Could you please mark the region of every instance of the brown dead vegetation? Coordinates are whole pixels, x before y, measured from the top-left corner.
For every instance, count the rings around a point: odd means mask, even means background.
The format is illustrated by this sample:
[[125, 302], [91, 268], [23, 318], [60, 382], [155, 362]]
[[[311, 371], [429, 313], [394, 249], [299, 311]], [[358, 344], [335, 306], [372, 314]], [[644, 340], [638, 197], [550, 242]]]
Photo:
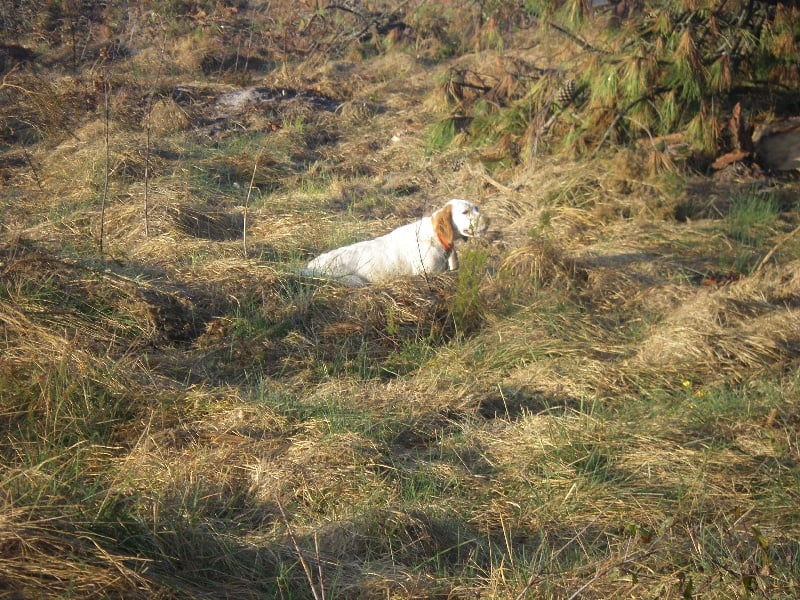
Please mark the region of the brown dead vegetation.
[[[732, 168], [714, 178], [687, 171], [685, 138], [653, 138], [616, 148], [612, 134], [592, 156], [548, 155], [579, 115], [564, 98], [587, 91], [568, 83], [591, 42], [541, 28], [509, 3], [443, 2], [440, 14], [424, 2], [348, 3], [312, 11], [309, 3], [140, 3], [123, 16], [116, 4], [82, 13], [79, 4], [28, 2], [20, 13], [0, 9], [0, 20], [22, 26], [19, 42], [1, 46], [0, 213], [0, 453], [0, 587], [19, 597], [315, 597], [499, 597], [792, 597], [797, 595], [798, 362], [800, 358], [800, 248], [796, 178]], [[462, 246], [460, 272], [355, 289], [298, 274], [312, 254], [387, 231], [457, 196], [476, 199], [493, 220], [489, 237]], [[437, 148], [431, 139], [442, 119], [457, 124], [452, 141]], [[739, 197], [754, 213], [732, 221]], [[143, 200], [145, 187], [150, 201], [146, 227]]]

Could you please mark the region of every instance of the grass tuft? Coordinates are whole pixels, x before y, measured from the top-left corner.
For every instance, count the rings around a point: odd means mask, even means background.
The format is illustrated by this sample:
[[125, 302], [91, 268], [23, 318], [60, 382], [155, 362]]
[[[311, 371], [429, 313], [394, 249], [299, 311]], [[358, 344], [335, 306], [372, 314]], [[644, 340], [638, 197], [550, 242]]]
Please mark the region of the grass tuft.
[[760, 192], [757, 188], [742, 189], [735, 193], [731, 199], [728, 216], [728, 223], [727, 227], [728, 235], [734, 240], [743, 244], [756, 247], [763, 245], [767, 238], [770, 227], [774, 225], [780, 211], [780, 205], [773, 194]]

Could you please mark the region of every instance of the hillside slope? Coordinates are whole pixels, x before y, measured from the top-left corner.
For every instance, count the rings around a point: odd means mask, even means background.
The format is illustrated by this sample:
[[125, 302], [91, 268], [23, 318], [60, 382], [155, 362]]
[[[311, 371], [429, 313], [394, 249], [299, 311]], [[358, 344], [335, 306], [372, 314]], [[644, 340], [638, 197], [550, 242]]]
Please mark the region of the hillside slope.
[[[86, 3], [18, 2], [0, 12], [4, 30], [20, 32], [0, 46], [0, 438], [0, 596], [12, 598], [114, 597], [171, 598], [609, 598], [791, 598], [800, 595], [800, 404], [800, 222], [797, 174], [766, 171], [749, 155], [715, 172], [685, 132], [596, 135], [579, 104], [543, 105], [587, 59], [586, 38], [545, 26], [532, 10], [491, 2], [350, 3], [324, 8], [313, 3], [195, 2]], [[297, 270], [318, 252], [383, 233], [434, 210], [452, 196], [473, 199], [493, 219], [489, 236], [463, 245], [458, 272], [355, 289], [301, 277]], [[773, 110], [793, 107], [777, 93]]]

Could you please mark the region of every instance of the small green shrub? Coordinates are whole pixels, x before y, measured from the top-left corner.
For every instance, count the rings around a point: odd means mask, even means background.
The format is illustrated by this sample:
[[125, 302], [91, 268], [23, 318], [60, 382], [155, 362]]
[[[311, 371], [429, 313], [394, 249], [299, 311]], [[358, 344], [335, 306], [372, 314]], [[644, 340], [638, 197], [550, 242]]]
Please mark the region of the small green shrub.
[[453, 302], [452, 314], [456, 330], [462, 335], [474, 330], [478, 327], [483, 320], [485, 308], [485, 304], [480, 292], [488, 259], [488, 252], [483, 249], [471, 249], [459, 254], [460, 261], [458, 281]]
[[455, 121], [451, 117], [438, 122], [431, 127], [427, 142], [427, 147], [429, 151], [441, 151], [447, 148], [453, 140], [456, 132]]
[[776, 221], [780, 208], [779, 204], [772, 194], [764, 194], [751, 187], [743, 190], [732, 197], [728, 215], [727, 234], [733, 239], [749, 246], [759, 246], [765, 243], [769, 227]]

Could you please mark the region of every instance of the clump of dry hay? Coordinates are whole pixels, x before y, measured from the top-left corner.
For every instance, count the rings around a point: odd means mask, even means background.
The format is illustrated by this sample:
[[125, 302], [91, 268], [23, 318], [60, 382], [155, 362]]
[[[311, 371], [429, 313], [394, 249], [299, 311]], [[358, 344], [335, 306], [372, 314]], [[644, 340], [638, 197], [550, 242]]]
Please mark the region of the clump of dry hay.
[[245, 368], [247, 364], [260, 363], [268, 375], [305, 373], [313, 376], [313, 369], [338, 370], [369, 376], [381, 373], [381, 364], [385, 359], [408, 343], [442, 343], [455, 333], [451, 309], [455, 282], [452, 276], [440, 276], [429, 281], [413, 279], [355, 289], [329, 282], [309, 280], [295, 276], [273, 272], [262, 273], [259, 281], [250, 284], [257, 300], [257, 319], [260, 323], [252, 334], [253, 338], [245, 345], [235, 343], [235, 322], [212, 323], [196, 342], [199, 347], [230, 347], [236, 363]]
[[139, 573], [144, 563], [143, 559], [117, 554], [98, 543], [98, 536], [80, 525], [58, 516], [69, 510], [61, 506], [57, 514], [32, 518], [30, 508], [24, 505], [20, 508], [5, 508], [0, 524], [0, 536], [4, 540], [0, 552], [0, 578], [5, 596], [24, 598], [30, 597], [51, 598], [80, 594], [88, 597], [118, 595], [128, 598], [148, 598], [158, 591], [159, 586]]
[[192, 237], [220, 241], [241, 239], [244, 234], [244, 215], [242, 211], [211, 210], [182, 205], [171, 207], [175, 217], [176, 227], [184, 233]]
[[417, 367], [416, 359], [398, 358], [387, 365], [386, 360], [410, 346], [430, 347], [445, 343], [460, 332], [459, 318], [468, 318], [478, 327], [481, 315], [457, 315], [452, 311], [458, 291], [458, 276], [452, 272], [428, 279], [414, 278], [356, 288], [321, 279], [311, 279], [232, 255], [209, 260], [188, 269], [178, 269], [172, 274], [186, 286], [192, 281], [202, 281], [203, 285], [194, 296], [195, 301], [202, 301], [207, 314], [217, 314], [221, 317], [196, 321], [201, 330], [192, 341], [193, 349], [201, 353], [204, 369], [237, 377], [256, 368], [271, 376], [303, 375], [312, 379], [329, 372], [347, 372], [366, 377], [378, 375], [391, 376], [396, 368], [403, 372]]
[[518, 293], [525, 291], [531, 294], [544, 287], [564, 289], [569, 289], [577, 278], [585, 279], [586, 274], [582, 272], [575, 260], [567, 256], [562, 248], [547, 238], [540, 237], [530, 239], [524, 244], [507, 253], [500, 265], [498, 276], [500, 281], [504, 281], [515, 288]]
[[[368, 498], [354, 498], [362, 491], [368, 491], [348, 477], [358, 467], [366, 468], [381, 460], [381, 452], [375, 443], [352, 433], [325, 436], [326, 425], [322, 420], [310, 419], [304, 423], [305, 440], [297, 439], [292, 442], [285, 441], [277, 451], [262, 454], [261, 459], [256, 461], [251, 473], [250, 492], [254, 500], [266, 503], [277, 500], [284, 504], [299, 502], [313, 506], [337, 501], [346, 497], [358, 504], [366, 502]], [[372, 484], [379, 488], [380, 483], [377, 477]]]
[[65, 330], [73, 343], [79, 340], [85, 348], [127, 351], [135, 346], [152, 344], [160, 340], [179, 340], [191, 335], [200, 311], [187, 296], [176, 289], [171, 291], [106, 270], [93, 269], [17, 240], [0, 246], [0, 278], [11, 295], [10, 301], [0, 300], [0, 310], [8, 332], [26, 338], [31, 329], [49, 331]]
[[145, 117], [146, 121], [141, 125], [145, 127], [149, 124], [152, 134], [157, 135], [165, 135], [188, 130], [192, 124], [190, 117], [184, 109], [172, 99], [168, 98], [159, 100], [153, 104], [149, 116]]
[[[192, 34], [183, 36], [171, 42], [167, 58], [173, 68], [189, 77], [196, 77], [201, 74], [204, 61], [210, 56], [221, 51], [220, 43], [216, 40], [199, 39], [196, 35]], [[150, 46], [135, 54], [131, 62], [137, 68], [145, 72], [153, 72], [152, 66], [159, 63], [158, 49]]]
[[124, 196], [130, 181], [143, 181], [146, 167], [148, 167], [151, 181], [155, 174], [161, 174], [167, 161], [156, 152], [147, 152], [144, 134], [140, 132], [131, 133], [122, 129], [119, 123], [112, 120], [109, 124], [109, 143], [106, 147], [105, 134], [106, 124], [102, 118], [87, 121], [75, 131], [75, 135], [65, 139], [54, 148], [50, 148], [33, 157], [41, 182], [48, 191], [48, 201], [61, 212], [71, 205], [85, 206], [96, 200], [98, 208], [100, 193], [104, 188], [106, 176], [108, 172], [109, 197]]
[[344, 120], [349, 123], [354, 124], [363, 125], [379, 112], [379, 107], [373, 103], [361, 100], [351, 100], [343, 103], [337, 108], [337, 114]]
[[800, 336], [797, 325], [800, 314], [797, 304], [800, 293], [800, 279], [797, 274], [800, 263], [794, 261], [783, 266], [766, 269], [755, 275], [719, 288], [702, 288], [682, 302], [661, 322], [641, 345], [632, 362], [646, 370], [656, 370], [664, 374], [702, 374], [713, 379], [723, 376], [735, 381], [744, 379], [756, 372], [784, 367], [800, 356]]

